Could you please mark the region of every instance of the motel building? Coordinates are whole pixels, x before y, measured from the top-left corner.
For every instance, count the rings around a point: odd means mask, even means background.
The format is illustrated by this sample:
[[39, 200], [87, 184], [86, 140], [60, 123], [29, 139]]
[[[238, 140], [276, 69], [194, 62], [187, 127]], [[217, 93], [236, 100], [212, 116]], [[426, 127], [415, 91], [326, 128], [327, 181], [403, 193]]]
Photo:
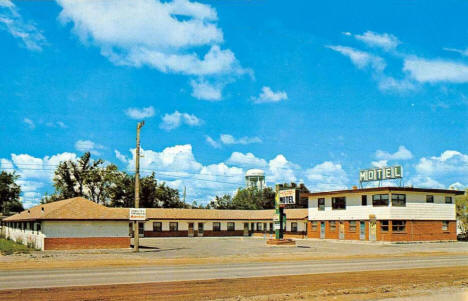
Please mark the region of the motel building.
[[464, 191], [437, 189], [429, 189], [406, 187], [380, 187], [359, 189], [355, 186], [354, 189], [311, 193], [307, 194], [309, 204], [307, 237], [318, 239], [358, 240], [373, 241], [403, 242], [420, 241], [453, 241], [457, 240], [455, 196], [464, 194]]
[[[308, 209], [285, 209], [286, 219], [286, 229], [284, 238], [376, 241], [399, 242], [430, 241], [456, 241], [456, 225], [455, 196], [465, 193], [463, 191], [404, 187], [377, 187], [369, 188], [307, 193], [300, 196], [308, 198]], [[1, 234], [11, 239], [41, 250], [116, 248], [130, 248], [133, 221], [129, 221], [129, 208], [109, 208], [86, 199], [78, 197], [36, 206], [2, 220], [1, 225]], [[275, 210], [235, 210], [146, 208], [146, 219], [138, 222], [140, 237], [197, 237], [201, 239], [205, 237], [250, 236], [265, 238], [274, 237], [273, 223]]]

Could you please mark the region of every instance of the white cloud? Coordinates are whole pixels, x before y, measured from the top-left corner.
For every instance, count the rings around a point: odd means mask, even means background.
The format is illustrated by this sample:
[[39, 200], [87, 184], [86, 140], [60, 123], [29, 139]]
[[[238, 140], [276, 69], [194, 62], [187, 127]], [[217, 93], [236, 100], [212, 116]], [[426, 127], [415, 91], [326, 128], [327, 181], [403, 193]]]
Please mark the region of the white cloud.
[[11, 159], [0, 159], [1, 168], [8, 168], [9, 172], [15, 170], [20, 177], [18, 183], [21, 187], [23, 193], [22, 198], [23, 204], [26, 208], [38, 204], [41, 194], [41, 189], [47, 185], [49, 185], [54, 175], [54, 171], [60, 162], [68, 160], [77, 160], [76, 154], [65, 152], [56, 155], [39, 158], [26, 154], [11, 154]]
[[264, 86], [261, 93], [258, 97], [254, 97], [250, 98], [256, 103], [278, 102], [289, 99], [288, 98], [287, 93], [284, 91], [280, 91], [274, 92], [270, 87]]
[[409, 76], [418, 82], [427, 83], [447, 82], [454, 83], [464, 83], [468, 82], [468, 65], [463, 64], [440, 59], [435, 59], [431, 60], [414, 57], [405, 58], [403, 70], [409, 73]]
[[284, 155], [280, 154], [273, 159], [268, 162], [269, 171], [267, 181], [273, 183], [290, 182], [294, 182], [298, 179], [295, 174], [298, 169], [299, 171], [299, 166], [287, 160]]
[[[141, 0], [136, 2], [131, 0], [107, 1], [89, 1], [57, 0], [62, 7], [59, 19], [64, 23], [73, 23], [73, 31], [84, 44], [92, 43], [100, 47], [102, 54], [115, 64], [137, 67], [148, 66], [163, 72], [178, 73], [191, 76], [200, 77], [212, 76], [217, 78], [236, 77], [249, 72], [241, 67], [233, 52], [228, 49], [223, 49], [219, 46], [224, 42], [222, 30], [217, 25], [217, 11], [209, 5], [185, 0], [176, 0], [169, 2], [162, 2], [158, 0]], [[194, 94], [203, 97], [198, 86]]]
[[238, 152], [233, 152], [230, 157], [226, 162], [227, 163], [232, 165], [245, 167], [250, 168], [263, 168], [267, 166], [267, 164], [266, 160], [259, 158], [255, 157], [255, 155], [251, 153], [247, 153], [245, 154]]
[[121, 153], [117, 150], [114, 150], [116, 158], [120, 161], [124, 163], [128, 163], [128, 160], [126, 156]]
[[374, 161], [370, 163], [375, 167], [380, 168], [388, 166], [388, 160], [382, 160], [378, 161]]
[[191, 80], [190, 83], [192, 87], [193, 90], [191, 95], [196, 98], [199, 99], [207, 100], [212, 101], [216, 101], [221, 100], [222, 97], [222, 93], [223, 85], [218, 84], [214, 85], [204, 80]]
[[138, 108], [128, 108], [125, 112], [127, 116], [133, 119], [141, 120], [142, 119], [149, 118], [155, 115], [155, 110], [153, 106], [148, 106], [150, 107]]
[[407, 78], [404, 78], [399, 80], [392, 77], [382, 75], [382, 76], [379, 77], [378, 82], [378, 88], [382, 91], [386, 92], [389, 91], [393, 91], [401, 93], [414, 90], [417, 88], [413, 82]]
[[7, 0], [0, 0], [0, 29], [8, 32], [15, 38], [21, 41], [22, 45], [28, 49], [34, 51], [41, 51], [46, 42], [45, 38], [32, 22], [26, 22], [19, 13], [18, 9], [11, 1]]
[[33, 129], [35, 128], [35, 124], [32, 120], [28, 118], [24, 118], [23, 121], [25, 123], [29, 126], [29, 128]]
[[345, 46], [341, 46], [326, 46], [329, 48], [342, 54], [343, 55], [348, 57], [357, 68], [362, 69], [369, 67], [378, 72], [384, 71], [386, 64], [383, 58], [374, 55], [367, 52], [355, 49], [350, 47]]
[[461, 54], [463, 56], [468, 56], [468, 48], [463, 49], [447, 48], [443, 48], [443, 50], [451, 52], [455, 52]]
[[243, 145], [255, 143], [260, 143], [263, 141], [258, 137], [247, 137], [235, 138], [234, 136], [227, 134], [223, 134], [219, 136], [222, 143], [227, 145], [236, 144], [243, 144]]
[[315, 191], [323, 191], [332, 190], [345, 189], [348, 182], [348, 178], [346, 173], [342, 167], [340, 163], [334, 163], [330, 161], [325, 161], [324, 163], [318, 164], [311, 168], [306, 170], [305, 173], [306, 177], [309, 181], [307, 186], [310, 190]]
[[417, 172], [422, 175], [433, 176], [439, 176], [451, 174], [457, 174], [463, 176], [468, 176], [468, 155], [462, 153], [457, 151], [452, 150], [448, 150], [443, 152], [440, 156], [424, 157], [419, 160], [415, 167]]
[[465, 185], [459, 182], [456, 182], [449, 185], [449, 189], [460, 190], [464, 190], [468, 189], [468, 185]]
[[431, 177], [418, 175], [413, 177], [408, 181], [408, 185], [415, 186], [413, 187], [428, 188], [437, 188], [441, 189], [445, 188], [445, 186]]
[[391, 34], [385, 33], [381, 34], [370, 31], [368, 31], [363, 34], [359, 35], [358, 34], [354, 35], [355, 38], [363, 42], [369, 46], [374, 47], [378, 47], [382, 48], [387, 51], [390, 50], [395, 49], [400, 43], [400, 42], [397, 37]]
[[104, 146], [101, 145], [89, 140], [78, 140], [75, 144], [76, 151], [77, 150], [81, 152], [89, 152], [92, 154], [96, 155], [100, 155], [100, 154], [99, 150], [104, 149]]
[[160, 124], [160, 128], [167, 130], [171, 130], [175, 129], [184, 124], [192, 127], [195, 126], [199, 126], [204, 122], [193, 114], [183, 113], [181, 113], [177, 111], [173, 112], [175, 113], [170, 114], [166, 114], [162, 117], [162, 121]]
[[206, 135], [205, 138], [206, 142], [212, 146], [212, 147], [217, 148], [221, 148], [221, 144], [220, 143], [216, 141], [212, 138], [210, 136]]
[[398, 150], [394, 153], [393, 154], [385, 151], [379, 150], [376, 151], [376, 158], [382, 160], [408, 160], [414, 157], [410, 151], [404, 146], [399, 146]]

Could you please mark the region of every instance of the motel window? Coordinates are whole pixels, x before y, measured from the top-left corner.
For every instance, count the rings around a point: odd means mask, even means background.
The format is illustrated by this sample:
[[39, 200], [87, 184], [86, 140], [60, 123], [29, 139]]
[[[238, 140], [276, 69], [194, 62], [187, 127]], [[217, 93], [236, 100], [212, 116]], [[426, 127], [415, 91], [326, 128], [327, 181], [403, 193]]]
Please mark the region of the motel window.
[[273, 223], [269, 223], [269, 229], [270, 233], [273, 233]]
[[325, 210], [325, 198], [319, 198], [318, 201], [318, 210], [323, 211]]
[[311, 231], [317, 231], [317, 223], [318, 225], [317, 221], [312, 221], [311, 224]]
[[442, 231], [448, 231], [448, 227], [449, 223], [448, 221], [442, 221]]
[[356, 221], [350, 221], [349, 224], [349, 232], [356, 232]]
[[333, 232], [337, 231], [336, 230], [336, 222], [334, 221], [330, 221], [329, 223], [330, 227], [330, 231]]
[[213, 231], [221, 231], [221, 223], [219, 222], [213, 222]]
[[384, 232], [388, 232], [389, 230], [389, 222], [388, 220], [384, 220], [380, 222], [381, 227], [381, 231]]
[[228, 222], [227, 225], [227, 231], [235, 231], [235, 223], [233, 222]]
[[162, 222], [153, 222], [153, 231], [156, 232], [162, 232]]
[[257, 231], [262, 231], [263, 229], [263, 224], [260, 222], [258, 222], [257, 225]]
[[367, 195], [362, 195], [361, 198], [361, 205], [363, 206], [367, 206]]
[[392, 194], [392, 206], [398, 206], [402, 207], [406, 206], [406, 195], [404, 194]]
[[332, 209], [335, 210], [342, 210], [346, 209], [346, 198], [344, 197], [333, 197], [332, 200]]
[[446, 196], [445, 199], [445, 203], [448, 204], [452, 204], [452, 197], [450, 196]]
[[36, 223], [36, 231], [39, 232], [41, 231], [41, 223], [39, 222], [40, 223]]
[[175, 232], [178, 231], [178, 222], [170, 222], [169, 225], [169, 229], [171, 232]]
[[392, 232], [404, 232], [405, 230], [406, 225], [406, 221], [397, 220], [393, 220], [395, 221], [392, 221]]
[[377, 194], [372, 196], [373, 206], [388, 206], [389, 204], [389, 195], [387, 194]]
[[291, 232], [298, 232], [298, 226], [297, 222], [292, 222], [291, 225]]
[[434, 203], [434, 196], [432, 195], [426, 195], [426, 203]]

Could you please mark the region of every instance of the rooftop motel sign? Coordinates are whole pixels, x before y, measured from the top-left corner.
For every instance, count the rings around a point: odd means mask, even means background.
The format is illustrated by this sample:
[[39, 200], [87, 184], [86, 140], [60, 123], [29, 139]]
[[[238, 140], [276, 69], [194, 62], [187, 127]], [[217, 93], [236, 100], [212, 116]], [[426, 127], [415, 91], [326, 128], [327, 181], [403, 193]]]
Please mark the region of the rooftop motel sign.
[[402, 166], [391, 166], [393, 167], [388, 167], [369, 169], [361, 170], [359, 174], [359, 181], [362, 182], [377, 181], [394, 179], [398, 179], [403, 177], [403, 170]]

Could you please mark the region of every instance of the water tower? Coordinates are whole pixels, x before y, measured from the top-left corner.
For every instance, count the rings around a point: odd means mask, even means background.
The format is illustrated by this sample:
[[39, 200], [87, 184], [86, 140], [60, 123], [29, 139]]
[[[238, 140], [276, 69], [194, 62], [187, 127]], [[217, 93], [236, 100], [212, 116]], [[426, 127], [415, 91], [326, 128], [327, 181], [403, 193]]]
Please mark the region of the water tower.
[[265, 174], [263, 170], [257, 169], [251, 169], [247, 171], [245, 176], [246, 184], [247, 187], [255, 187], [260, 190], [261, 190], [266, 187], [265, 180]]

